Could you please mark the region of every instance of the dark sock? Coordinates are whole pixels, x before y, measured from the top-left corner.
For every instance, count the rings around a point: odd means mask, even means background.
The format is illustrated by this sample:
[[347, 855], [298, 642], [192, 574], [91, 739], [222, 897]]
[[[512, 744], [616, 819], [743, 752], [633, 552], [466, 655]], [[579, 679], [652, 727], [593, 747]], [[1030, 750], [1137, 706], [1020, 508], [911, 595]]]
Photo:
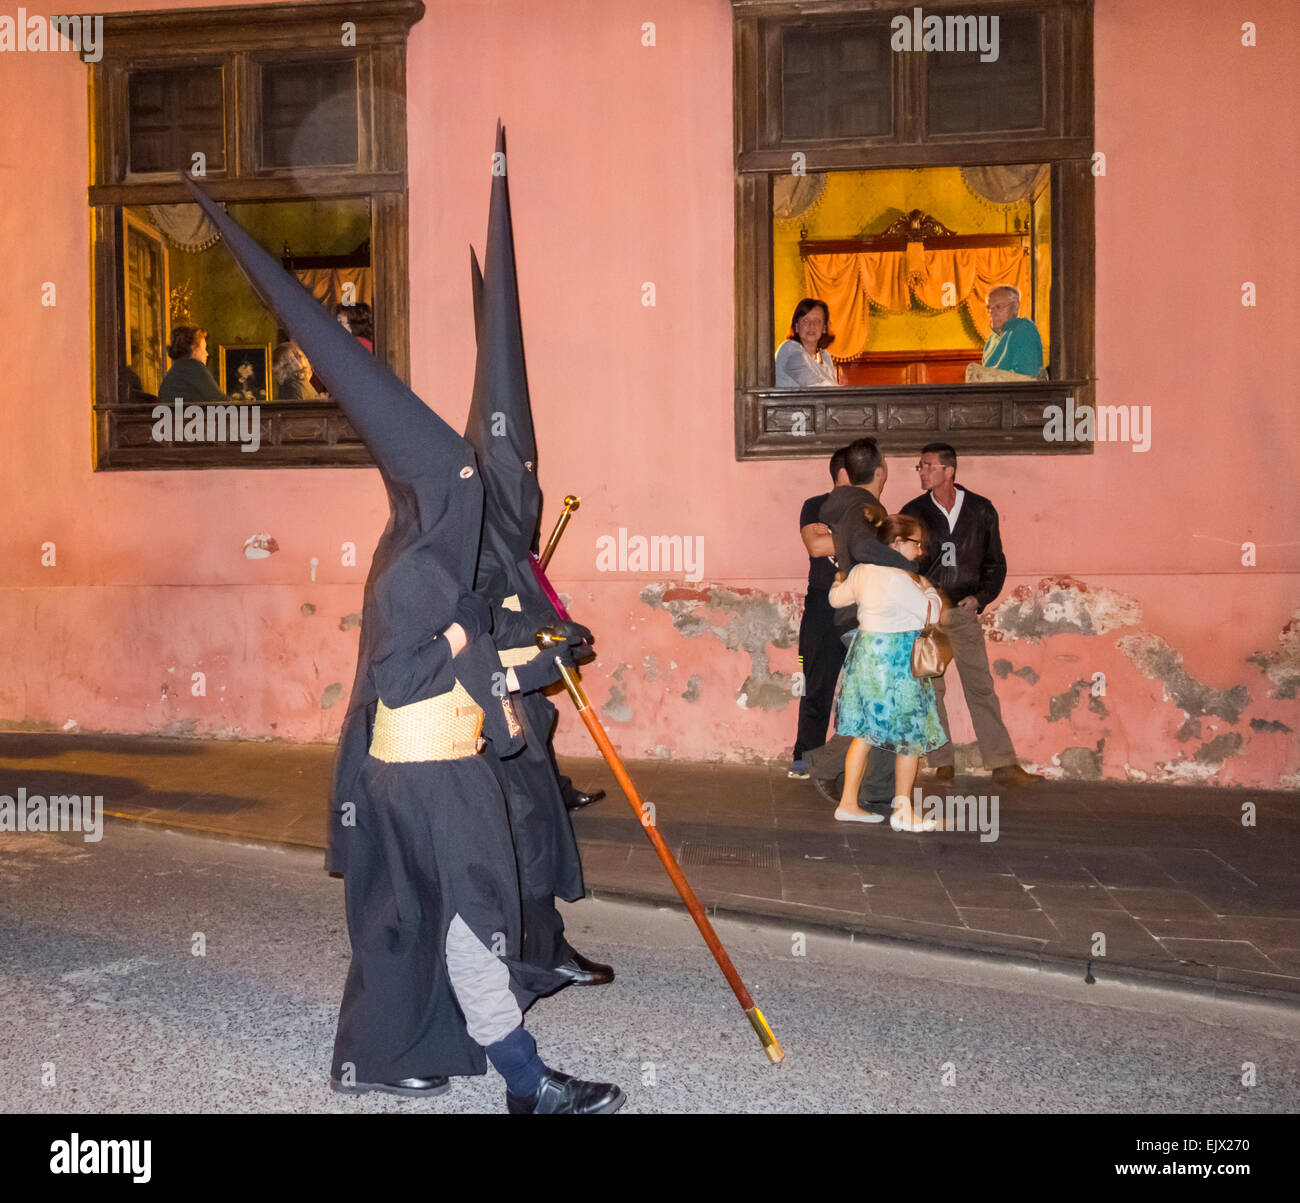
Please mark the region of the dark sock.
[[509, 1093], [518, 1097], [526, 1098], [533, 1095], [548, 1071], [537, 1052], [535, 1041], [522, 1025], [503, 1039], [485, 1047], [488, 1059], [505, 1081]]

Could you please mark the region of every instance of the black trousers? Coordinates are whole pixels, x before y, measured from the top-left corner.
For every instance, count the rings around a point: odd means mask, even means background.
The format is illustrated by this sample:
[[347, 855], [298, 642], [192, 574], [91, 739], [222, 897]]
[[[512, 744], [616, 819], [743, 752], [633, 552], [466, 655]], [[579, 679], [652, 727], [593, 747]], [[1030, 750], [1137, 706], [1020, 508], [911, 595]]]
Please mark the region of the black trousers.
[[801, 657], [805, 691], [799, 702], [797, 736], [793, 752], [793, 759], [801, 759], [807, 750], [821, 746], [826, 742], [835, 688], [846, 654], [846, 648], [834, 626], [834, 612], [829, 603], [827, 591], [810, 589], [807, 594], [799, 634], [799, 653]]

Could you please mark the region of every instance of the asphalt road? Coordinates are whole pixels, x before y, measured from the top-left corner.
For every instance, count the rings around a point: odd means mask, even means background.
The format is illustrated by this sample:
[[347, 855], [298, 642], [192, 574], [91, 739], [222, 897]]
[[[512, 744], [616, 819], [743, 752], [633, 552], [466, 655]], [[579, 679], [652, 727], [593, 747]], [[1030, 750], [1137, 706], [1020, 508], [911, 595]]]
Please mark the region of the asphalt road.
[[[1204, 1112], [1229, 1115], [1297, 1111], [1300, 1012], [1277, 1005], [1214, 1001], [1179, 992], [1078, 978], [818, 935], [771, 923], [720, 922], [717, 929], [788, 1054], [784, 1065], [771, 1066], [684, 911], [589, 900], [566, 910], [571, 938], [580, 951], [615, 964], [619, 979], [607, 988], [570, 989], [535, 1006], [527, 1020], [544, 1056], [556, 1069], [622, 1084], [630, 1097], [623, 1114], [699, 1112]], [[0, 842], [0, 1104], [5, 1112], [500, 1112], [504, 1089], [495, 1075], [455, 1081], [450, 1094], [434, 1100], [335, 1097], [326, 1083], [336, 1010], [348, 960], [341, 882], [324, 874], [319, 854], [240, 845], [112, 822], [97, 845], [73, 835], [3, 834]]]

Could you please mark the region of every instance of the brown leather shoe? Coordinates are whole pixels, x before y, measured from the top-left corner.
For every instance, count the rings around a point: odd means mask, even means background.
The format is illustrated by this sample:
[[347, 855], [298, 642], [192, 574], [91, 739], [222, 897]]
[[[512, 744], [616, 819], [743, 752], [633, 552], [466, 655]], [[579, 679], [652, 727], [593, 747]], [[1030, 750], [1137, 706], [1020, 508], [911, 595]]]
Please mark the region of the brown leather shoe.
[[996, 767], [992, 772], [992, 779], [996, 784], [1010, 786], [1031, 786], [1042, 782], [1046, 779], [1041, 775], [1027, 772], [1017, 764]]
[[941, 765], [936, 769], [934, 779], [937, 781], [950, 781], [954, 778], [955, 770], [953, 765]]

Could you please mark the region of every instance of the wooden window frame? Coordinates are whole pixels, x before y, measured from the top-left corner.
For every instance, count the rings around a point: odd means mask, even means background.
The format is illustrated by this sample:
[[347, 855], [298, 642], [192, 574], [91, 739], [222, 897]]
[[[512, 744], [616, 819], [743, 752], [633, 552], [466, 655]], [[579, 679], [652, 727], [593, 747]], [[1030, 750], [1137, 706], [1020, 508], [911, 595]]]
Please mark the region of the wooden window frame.
[[[847, 23], [853, 18], [910, 15], [913, 6], [885, 0], [732, 0], [734, 33], [736, 378], [734, 408], [736, 460], [824, 457], [855, 438], [870, 434], [890, 454], [913, 454], [925, 441], [949, 441], [964, 454], [1090, 454], [1091, 442], [1051, 443], [1043, 438], [1044, 408], [1072, 398], [1076, 409], [1094, 405], [1095, 267], [1093, 45], [1093, 0], [926, 0], [925, 15], [1039, 12], [1044, 20], [1044, 126], [1012, 133], [929, 136], [924, 127], [928, 95], [925, 53], [899, 53], [894, 68], [893, 130], [887, 137], [803, 139], [797, 145], [781, 140], [780, 37], [788, 28]], [[794, 150], [804, 152], [807, 172], [1043, 162], [1050, 165], [1052, 223], [1050, 333], [1052, 379], [1030, 384], [943, 384], [884, 387], [784, 390], [774, 389], [772, 286], [772, 179], [789, 171]]]
[[[209, 193], [222, 202], [262, 202], [360, 197], [370, 202], [376, 352], [403, 380], [410, 381], [406, 97], [406, 43], [410, 28], [425, 14], [423, 0], [315, 0], [306, 2], [111, 14], [104, 19], [103, 59], [90, 65], [89, 98], [91, 140], [89, 202], [91, 209], [94, 469], [113, 470], [370, 466], [370, 455], [334, 401], [261, 403], [261, 446], [255, 455], [242, 454], [238, 443], [155, 443], [151, 437], [153, 401], [124, 400], [124, 260], [121, 233], [125, 206], [189, 203], [192, 198], [176, 173], [130, 173], [127, 74], [137, 69], [220, 63], [224, 68], [225, 168], [204, 177]], [[261, 167], [261, 63], [273, 57], [280, 61], [356, 58], [358, 65], [359, 140], [357, 164], [303, 168]], [[343, 22], [356, 23], [356, 48], [341, 45]]]

